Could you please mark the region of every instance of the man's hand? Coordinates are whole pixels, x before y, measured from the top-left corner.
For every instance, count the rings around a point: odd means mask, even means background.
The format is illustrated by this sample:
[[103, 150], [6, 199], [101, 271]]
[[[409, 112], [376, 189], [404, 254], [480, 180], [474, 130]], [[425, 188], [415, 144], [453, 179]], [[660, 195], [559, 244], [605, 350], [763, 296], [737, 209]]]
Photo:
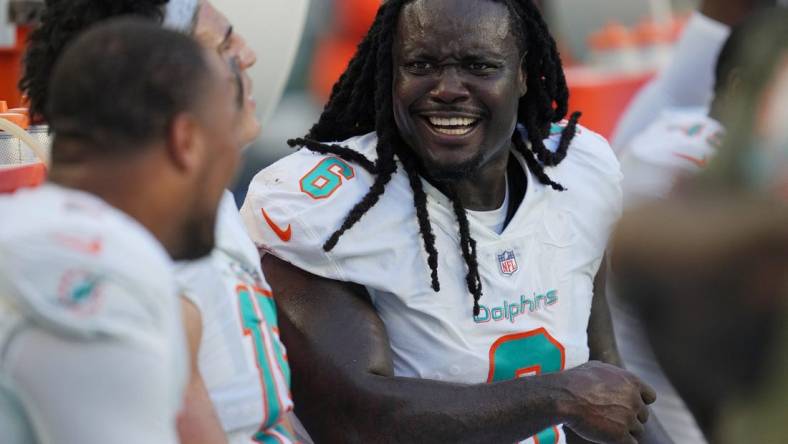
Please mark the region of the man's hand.
[[749, 15], [756, 7], [764, 3], [758, 0], [703, 0], [698, 10], [704, 15], [712, 19], [730, 26], [736, 25]]
[[592, 442], [623, 444], [636, 444], [644, 429], [644, 425], [648, 419], [649, 413], [647, 406], [655, 401], [656, 395], [654, 390], [634, 375], [620, 368], [594, 360], [583, 365], [563, 372], [561, 383], [570, 396], [571, 404], [567, 406], [569, 421], [565, 424], [581, 437]]

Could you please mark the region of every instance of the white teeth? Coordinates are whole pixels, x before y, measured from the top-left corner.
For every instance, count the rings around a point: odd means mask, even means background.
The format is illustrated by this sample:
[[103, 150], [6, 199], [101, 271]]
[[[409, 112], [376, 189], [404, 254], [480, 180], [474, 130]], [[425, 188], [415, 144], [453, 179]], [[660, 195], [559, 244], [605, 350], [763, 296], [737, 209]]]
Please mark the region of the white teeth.
[[435, 130], [436, 131], [443, 134], [457, 136], [461, 136], [467, 134], [472, 131], [472, 128], [455, 128], [457, 129], [449, 128], [444, 128], [436, 127]]
[[444, 118], [438, 117], [429, 117], [429, 121], [433, 126], [440, 127], [466, 127], [471, 126], [476, 123], [476, 119], [461, 117]]

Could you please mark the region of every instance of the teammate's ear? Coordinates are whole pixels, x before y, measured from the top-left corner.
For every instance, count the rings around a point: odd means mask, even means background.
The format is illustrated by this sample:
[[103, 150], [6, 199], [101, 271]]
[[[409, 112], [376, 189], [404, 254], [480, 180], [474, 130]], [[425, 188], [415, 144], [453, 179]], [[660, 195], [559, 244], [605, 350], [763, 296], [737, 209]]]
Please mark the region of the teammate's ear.
[[202, 140], [200, 133], [199, 125], [193, 116], [187, 113], [180, 113], [173, 118], [170, 124], [166, 140], [166, 149], [176, 168], [185, 172], [192, 171], [199, 167], [202, 149]]

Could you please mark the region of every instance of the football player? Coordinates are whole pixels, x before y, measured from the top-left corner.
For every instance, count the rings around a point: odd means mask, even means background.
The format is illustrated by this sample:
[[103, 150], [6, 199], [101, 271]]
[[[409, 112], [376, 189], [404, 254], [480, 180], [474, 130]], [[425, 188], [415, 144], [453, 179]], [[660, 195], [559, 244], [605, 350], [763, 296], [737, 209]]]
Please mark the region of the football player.
[[674, 53], [670, 61], [647, 86], [638, 93], [620, 120], [611, 140], [613, 147], [619, 155], [627, 149], [635, 136], [645, 130], [665, 109], [708, 107], [713, 98], [715, 78], [714, 67], [722, 48], [730, 34], [732, 27], [738, 24], [761, 5], [776, 2], [773, 0], [701, 0], [697, 11], [693, 13], [676, 45]]
[[[227, 190], [222, 198], [217, 219], [217, 246], [208, 259], [196, 262], [180, 262], [176, 267], [177, 283], [184, 298], [182, 306], [190, 352], [192, 376], [187, 390], [185, 408], [178, 424], [184, 442], [241, 442], [274, 440], [289, 442], [294, 439], [287, 415], [293, 409], [289, 391], [289, 371], [284, 348], [279, 340], [273, 299], [260, 269], [260, 260], [256, 248], [245, 232], [232, 196]], [[32, 34], [26, 61], [25, 76], [21, 83], [30, 98], [33, 114], [43, 112], [39, 105], [47, 95], [47, 74], [52, 63], [75, 34], [93, 22], [124, 14], [143, 15], [168, 27], [191, 33], [203, 46], [218, 53], [234, 67], [239, 80], [237, 103], [240, 107], [238, 136], [243, 146], [252, 142], [260, 132], [260, 124], [256, 117], [248, 69], [256, 63], [256, 56], [225, 16], [208, 1], [186, 0], [150, 0], [130, 2], [108, 2], [92, 0], [48, 4], [39, 29]]]
[[0, 237], [0, 366], [41, 442], [100, 443], [177, 443], [176, 420], [187, 378], [187, 353], [171, 259], [195, 259], [206, 255], [213, 249], [215, 216], [222, 193], [239, 161], [237, 82], [225, 62], [214, 52], [205, 50], [192, 39], [149, 23], [125, 19], [97, 26], [72, 42], [53, 69], [46, 107], [47, 120], [55, 134], [48, 182], [43, 186], [0, 197], [3, 226]]
[[626, 207], [646, 199], [665, 198], [680, 178], [691, 175], [703, 170], [722, 144], [725, 132], [720, 122], [726, 109], [731, 106], [730, 96], [735, 96], [735, 90], [741, 83], [738, 73], [740, 68], [734, 59], [734, 55], [747, 35], [753, 30], [751, 25], [760, 22], [756, 17], [735, 27], [720, 52], [715, 71], [714, 97], [710, 107], [690, 107], [665, 109], [646, 129], [634, 137], [627, 148], [620, 153], [621, 165], [624, 176], [623, 188]]
[[453, 0], [389, 0], [382, 5], [370, 30], [336, 87], [319, 121], [305, 137], [291, 142], [305, 148], [262, 171], [253, 181], [241, 213], [253, 238], [264, 251], [263, 268], [277, 295], [282, 331], [294, 371], [294, 391], [302, 420], [317, 441], [356, 442], [564, 442], [569, 435], [597, 442], [633, 443], [642, 438], [654, 392], [634, 376], [612, 364], [619, 363], [600, 280], [595, 279], [602, 264], [609, 233], [621, 210], [621, 175], [616, 157], [604, 139], [577, 124], [579, 113], [558, 125], [567, 113], [568, 92], [556, 46], [537, 8], [531, 1]]
[[[683, 31], [670, 61], [635, 98], [622, 117], [612, 138], [612, 144], [620, 159], [624, 178], [623, 187], [625, 207], [630, 207], [647, 199], [665, 197], [681, 177], [695, 174], [706, 167], [719, 148], [725, 131], [719, 123], [721, 109], [725, 107], [726, 93], [736, 86], [736, 71], [732, 65], [731, 49], [743, 36], [741, 30], [736, 38], [730, 33], [758, 7], [774, 0], [702, 0]], [[638, 318], [628, 304], [611, 293], [609, 300], [618, 345], [624, 360], [625, 367], [656, 388], [661, 395], [652, 407], [652, 411], [677, 442], [703, 442], [702, 434], [694, 419], [655, 360]]]

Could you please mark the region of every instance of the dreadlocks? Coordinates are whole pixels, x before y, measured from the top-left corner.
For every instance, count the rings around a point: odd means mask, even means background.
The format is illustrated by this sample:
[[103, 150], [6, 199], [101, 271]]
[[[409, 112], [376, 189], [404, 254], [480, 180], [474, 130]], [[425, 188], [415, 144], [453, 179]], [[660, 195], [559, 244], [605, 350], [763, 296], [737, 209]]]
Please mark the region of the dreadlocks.
[[[419, 227], [431, 273], [431, 285], [434, 291], [440, 291], [438, 276], [438, 255], [426, 205], [427, 199], [421, 182], [419, 161], [401, 139], [394, 119], [392, 102], [393, 60], [393, 39], [401, 10], [410, 0], [387, 0], [380, 8], [367, 35], [360, 44], [348, 67], [333, 88], [330, 98], [319, 120], [304, 138], [289, 140], [290, 147], [300, 146], [322, 154], [329, 154], [360, 165], [376, 177], [367, 194], [351, 209], [338, 230], [329, 237], [323, 247], [327, 252], [334, 248], [342, 235], [359, 221], [378, 201], [398, 167], [395, 157], [400, 161], [412, 188]], [[512, 138], [514, 147], [524, 157], [527, 167], [540, 182], [562, 192], [563, 187], [549, 178], [542, 166], [556, 166], [564, 159], [575, 132], [580, 113], [574, 113], [563, 130], [557, 150], [551, 153], [542, 142], [550, 135], [551, 124], [565, 118], [568, 108], [568, 90], [557, 48], [539, 11], [531, 0], [491, 0], [507, 5], [520, 50], [526, 54], [525, 65], [527, 92], [520, 100], [517, 121], [527, 131], [527, 143], [516, 128]], [[479, 315], [482, 290], [476, 255], [476, 243], [471, 237], [466, 211], [453, 188], [449, 187], [447, 197], [452, 201], [459, 228], [462, 255], [467, 267], [467, 286], [474, 299], [473, 316]], [[337, 145], [327, 145], [319, 141], [344, 140], [375, 131], [378, 137], [376, 150], [377, 158], [374, 163], [356, 151]]]

